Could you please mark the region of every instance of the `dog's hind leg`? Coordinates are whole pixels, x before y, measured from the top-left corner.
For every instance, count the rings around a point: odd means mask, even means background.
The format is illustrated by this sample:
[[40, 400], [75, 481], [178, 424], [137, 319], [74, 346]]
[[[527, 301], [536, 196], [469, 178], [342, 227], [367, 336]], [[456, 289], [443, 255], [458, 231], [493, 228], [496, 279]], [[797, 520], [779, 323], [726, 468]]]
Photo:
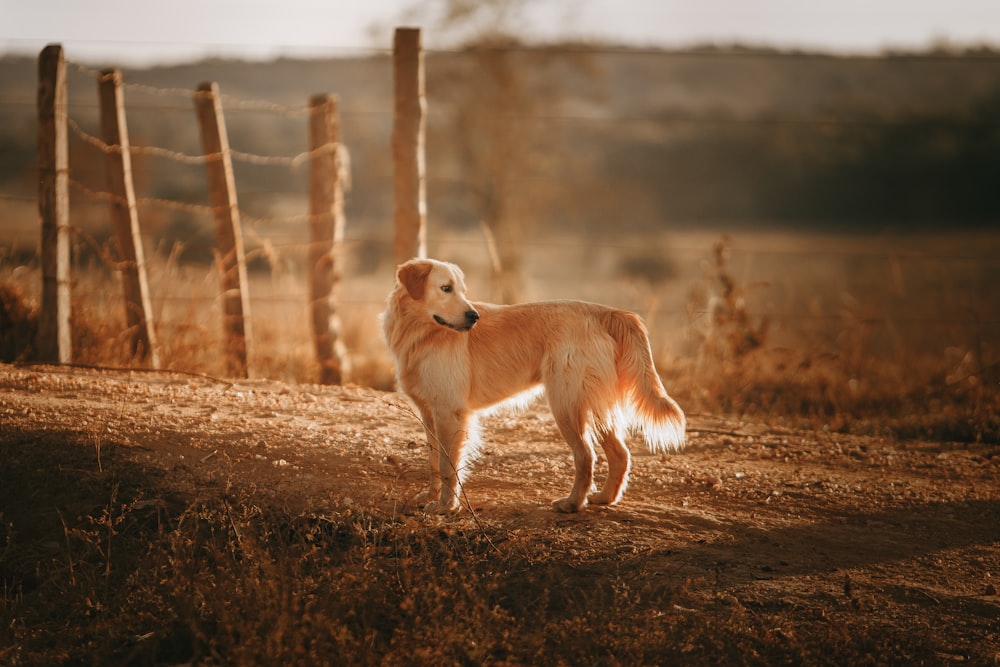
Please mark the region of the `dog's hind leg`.
[[587, 501], [592, 504], [615, 504], [620, 500], [627, 486], [631, 459], [629, 450], [615, 432], [608, 431], [602, 435], [600, 443], [608, 461], [608, 474], [602, 489], [599, 493], [590, 494]]
[[583, 419], [578, 415], [565, 414], [554, 409], [553, 413], [560, 432], [572, 449], [574, 459], [575, 475], [574, 483], [569, 496], [553, 502], [553, 507], [557, 510], [563, 512], [578, 512], [587, 504], [587, 494], [592, 490], [593, 482], [593, 473], [595, 457], [593, 447], [584, 436]]

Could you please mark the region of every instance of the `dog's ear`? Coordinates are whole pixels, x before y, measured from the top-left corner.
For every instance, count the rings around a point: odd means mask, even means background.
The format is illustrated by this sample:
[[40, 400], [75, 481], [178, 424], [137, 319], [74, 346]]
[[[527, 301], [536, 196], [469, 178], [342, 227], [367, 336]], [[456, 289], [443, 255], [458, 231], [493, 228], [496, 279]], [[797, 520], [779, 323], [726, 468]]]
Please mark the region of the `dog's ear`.
[[418, 260], [411, 260], [399, 266], [397, 272], [397, 279], [406, 289], [411, 298], [418, 300], [423, 298], [425, 291], [427, 279], [432, 269], [432, 264], [426, 261]]

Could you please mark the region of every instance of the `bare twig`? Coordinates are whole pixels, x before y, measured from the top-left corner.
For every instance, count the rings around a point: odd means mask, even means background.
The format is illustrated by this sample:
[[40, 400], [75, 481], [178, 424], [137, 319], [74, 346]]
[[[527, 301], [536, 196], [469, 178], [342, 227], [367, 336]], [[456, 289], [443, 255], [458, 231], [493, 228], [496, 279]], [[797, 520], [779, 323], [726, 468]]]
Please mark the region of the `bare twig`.
[[227, 500], [224, 497], [222, 500], [228, 520], [238, 543], [241, 548], [243, 547], [242, 538], [241, 534], [237, 526], [231, 513], [230, 507]]
[[115, 501], [121, 484], [116, 481], [112, 486], [111, 493], [108, 504], [106, 520], [107, 524], [107, 546], [105, 556], [106, 560], [105, 579], [107, 584], [110, 577], [111, 570], [112, 539], [115, 534], [114, 527], [114, 518], [113, 514]]
[[[485, 530], [485, 525], [477, 514], [468, 498], [456, 464], [447, 453], [447, 451], [441, 449], [441, 443], [437, 442], [437, 448], [441, 451], [445, 451], [446, 459], [454, 472], [458, 481], [459, 497], [460, 501], [469, 512], [477, 526], [486, 540], [490, 547], [498, 553], [503, 553], [495, 544]], [[397, 402], [393, 401], [385, 400], [388, 405], [408, 414], [417, 419], [425, 428], [426, 433], [430, 432], [421, 418], [410, 405], [401, 405]], [[428, 442], [428, 447], [432, 447], [432, 443]], [[430, 455], [434, 455], [433, 450]]]
[[64, 529], [64, 534], [66, 542], [67, 550], [68, 563], [70, 574], [70, 582], [71, 586], [76, 586], [75, 569], [72, 556], [70, 537], [70, 532], [62, 513], [57, 506], [55, 508]]

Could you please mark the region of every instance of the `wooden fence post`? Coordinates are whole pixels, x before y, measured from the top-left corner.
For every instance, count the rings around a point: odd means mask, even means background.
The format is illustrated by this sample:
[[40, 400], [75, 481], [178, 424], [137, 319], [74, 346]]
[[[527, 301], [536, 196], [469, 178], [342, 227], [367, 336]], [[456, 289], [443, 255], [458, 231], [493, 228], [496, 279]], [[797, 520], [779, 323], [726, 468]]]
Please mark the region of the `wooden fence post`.
[[220, 272], [224, 310], [224, 329], [226, 336], [227, 371], [230, 375], [246, 378], [250, 376], [249, 360], [252, 344], [247, 272], [229, 143], [217, 83], [206, 82], [198, 86], [195, 102], [202, 138], [204, 152], [208, 159], [206, 163], [211, 200], [216, 222], [217, 261]]
[[328, 95], [315, 95], [310, 100], [310, 242], [308, 256], [311, 320], [315, 348], [320, 369], [319, 380], [321, 384], [343, 384], [350, 371], [350, 362], [341, 338], [341, 323], [337, 311], [338, 288], [341, 280], [340, 257], [344, 233], [343, 191], [344, 179], [337, 113], [336, 99]]
[[100, 103], [102, 138], [107, 147], [107, 170], [108, 188], [111, 195], [111, 215], [116, 232], [125, 298], [126, 319], [130, 334], [130, 350], [133, 358], [147, 359], [154, 370], [160, 368], [159, 347], [153, 324], [152, 311], [134, 189], [129, 138], [127, 128], [120, 70], [108, 69], [101, 72], [98, 82]]
[[59, 44], [45, 46], [41, 53], [38, 63], [37, 112], [38, 116], [39, 208], [41, 227], [42, 294], [36, 356], [43, 362], [69, 363], [72, 359], [70, 320], [71, 304], [70, 249], [66, 67], [63, 49]]
[[426, 229], [425, 164], [424, 144], [425, 124], [424, 63], [420, 28], [397, 28], [394, 35], [393, 56], [394, 82], [394, 125], [392, 142], [394, 159], [395, 223], [394, 256], [397, 265], [412, 257], [426, 257]]

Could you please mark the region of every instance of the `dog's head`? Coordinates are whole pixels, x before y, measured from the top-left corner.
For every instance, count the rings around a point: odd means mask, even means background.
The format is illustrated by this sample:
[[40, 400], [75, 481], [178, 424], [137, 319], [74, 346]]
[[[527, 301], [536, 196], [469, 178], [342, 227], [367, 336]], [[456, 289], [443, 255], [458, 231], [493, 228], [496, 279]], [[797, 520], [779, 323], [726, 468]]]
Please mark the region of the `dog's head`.
[[428, 259], [413, 259], [399, 266], [397, 270], [397, 289], [404, 289], [410, 298], [424, 308], [428, 317], [437, 324], [458, 331], [469, 331], [479, 319], [479, 313], [465, 297], [466, 288], [463, 274], [460, 268], [454, 264]]

